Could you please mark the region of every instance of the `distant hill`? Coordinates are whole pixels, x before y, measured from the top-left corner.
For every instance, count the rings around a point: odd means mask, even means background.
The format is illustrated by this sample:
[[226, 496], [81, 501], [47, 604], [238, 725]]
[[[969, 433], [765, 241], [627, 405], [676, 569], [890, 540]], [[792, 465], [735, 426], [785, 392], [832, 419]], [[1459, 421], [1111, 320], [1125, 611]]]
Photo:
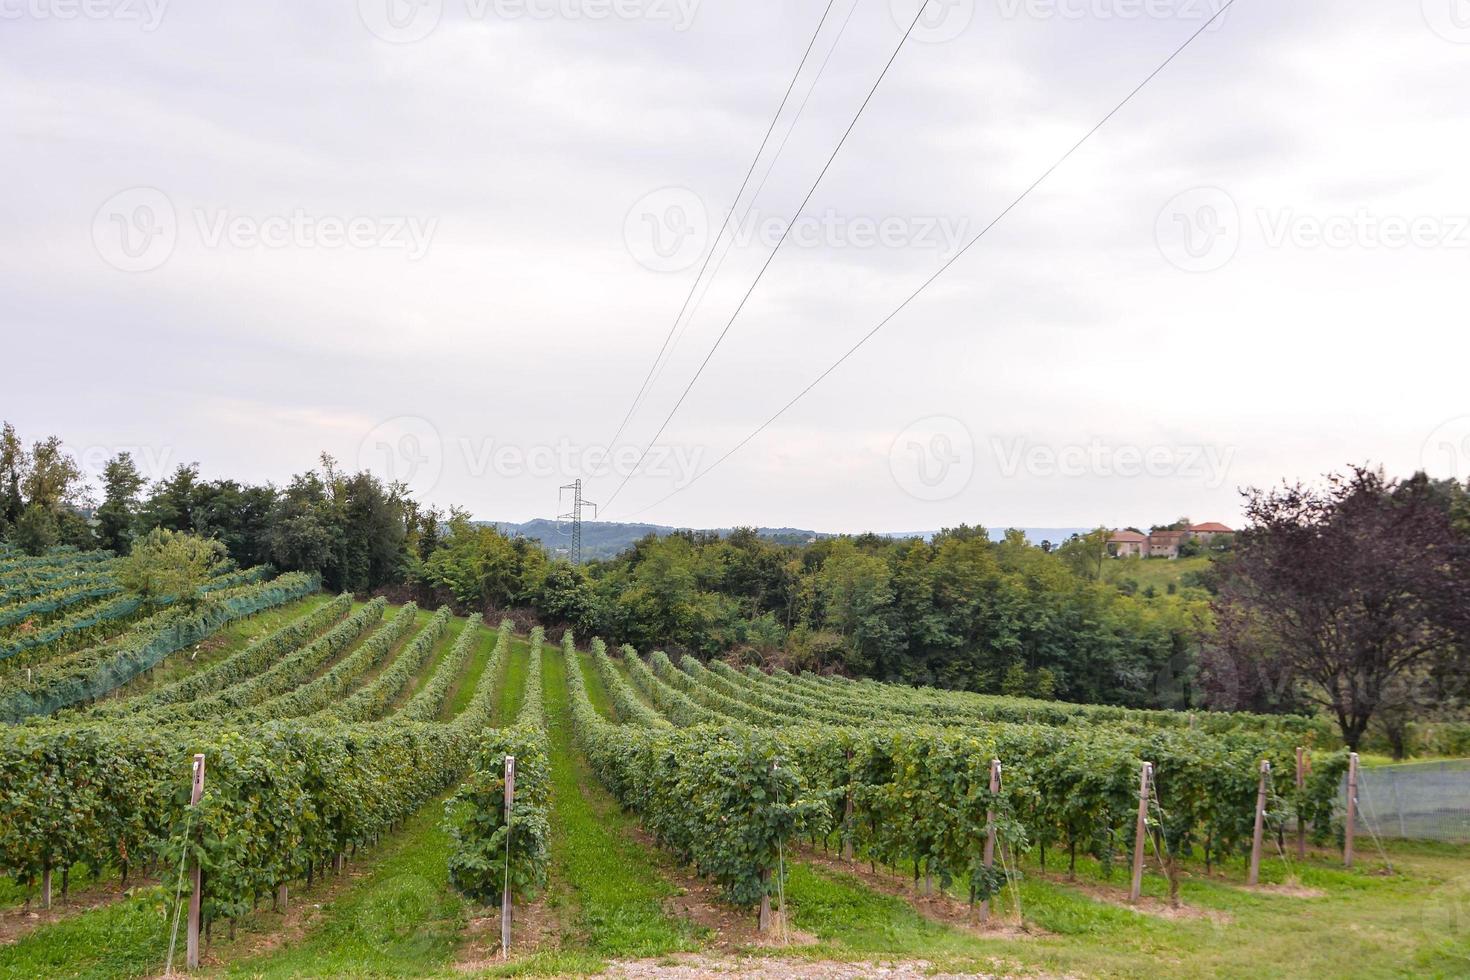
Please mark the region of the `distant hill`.
[[[665, 536], [677, 530], [692, 530], [655, 524], [585, 521], [582, 534], [584, 559], [604, 559], [613, 557], [650, 533]], [[559, 526], [555, 520], [534, 519], [520, 523], [493, 521], [479, 523], [492, 524], [503, 533], [538, 541], [548, 550], [554, 552], [569, 545], [569, 526]], [[779, 528], [756, 528], [758, 536], [783, 544], [803, 544], [823, 538], [836, 537], [834, 533], [787, 527]], [[1030, 542], [1037, 545], [1045, 539], [1058, 544], [1074, 533], [1084, 533], [1091, 528], [1022, 528]], [[918, 537], [928, 540], [936, 531], [877, 532], [885, 536], [897, 538]], [[990, 529], [991, 538], [998, 539], [1003, 536], [1005, 529]], [[728, 534], [732, 528], [692, 529], [711, 530], [722, 535]]]

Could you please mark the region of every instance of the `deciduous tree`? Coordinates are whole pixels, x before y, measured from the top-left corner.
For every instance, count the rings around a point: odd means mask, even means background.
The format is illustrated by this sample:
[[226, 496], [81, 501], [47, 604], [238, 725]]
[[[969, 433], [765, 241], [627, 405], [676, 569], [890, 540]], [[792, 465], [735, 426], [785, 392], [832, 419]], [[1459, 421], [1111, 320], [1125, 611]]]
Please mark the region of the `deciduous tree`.
[[1246, 493], [1249, 526], [1237, 543], [1236, 554], [1215, 603], [1220, 638], [1206, 666], [1207, 682], [1219, 707], [1234, 707], [1265, 695], [1288, 701], [1298, 690], [1333, 714], [1347, 744], [1355, 749], [1376, 714], [1398, 707], [1416, 686], [1409, 682], [1437, 657], [1462, 656], [1470, 639], [1470, 541], [1454, 527], [1444, 499], [1422, 474], [1400, 484], [1379, 472], [1359, 467], [1346, 476], [1331, 476], [1325, 490], [1299, 485]]
[[175, 600], [193, 608], [202, 600], [201, 590], [226, 562], [226, 552], [223, 544], [216, 540], [156, 527], [134, 543], [131, 553], [121, 563], [116, 576], [121, 586], [154, 604]]

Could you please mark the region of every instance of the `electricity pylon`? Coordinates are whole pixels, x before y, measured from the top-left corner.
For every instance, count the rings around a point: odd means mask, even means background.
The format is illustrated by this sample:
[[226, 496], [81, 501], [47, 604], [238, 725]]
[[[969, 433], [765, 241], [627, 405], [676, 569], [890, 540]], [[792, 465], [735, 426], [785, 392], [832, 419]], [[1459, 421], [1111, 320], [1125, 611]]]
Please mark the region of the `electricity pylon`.
[[582, 508], [591, 507], [593, 511], [593, 519], [596, 519], [597, 504], [582, 499], [582, 482], [579, 477], [571, 484], [559, 487], [558, 506], [561, 506], [564, 492], [570, 490], [573, 495], [572, 510], [558, 515], [558, 521], [571, 521], [571, 535], [570, 554], [573, 564], [580, 565], [582, 560]]

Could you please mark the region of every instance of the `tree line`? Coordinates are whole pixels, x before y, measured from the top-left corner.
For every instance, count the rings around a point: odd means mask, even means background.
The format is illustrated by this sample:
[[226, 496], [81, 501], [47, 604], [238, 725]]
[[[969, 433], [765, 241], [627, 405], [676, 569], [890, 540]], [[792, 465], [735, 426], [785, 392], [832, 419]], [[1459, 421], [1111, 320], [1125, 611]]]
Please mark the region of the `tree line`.
[[180, 465], [171, 475], [150, 484], [129, 452], [118, 452], [102, 467], [100, 499], [57, 436], [39, 440], [27, 448], [10, 423], [0, 424], [0, 540], [34, 555], [53, 547], [104, 548], [126, 556], [136, 541], [158, 529], [217, 540], [227, 558], [244, 567], [269, 564], [283, 571], [317, 572], [328, 589], [368, 592], [406, 579], [410, 551], [435, 538], [438, 515], [423, 509], [400, 485], [386, 484], [368, 472], [346, 473], [331, 456], [322, 455], [319, 466], [295, 476], [285, 487], [201, 478], [198, 463]]
[[1402, 482], [1360, 466], [1319, 486], [1245, 490], [1248, 526], [1193, 579], [1159, 592], [1110, 573], [1106, 529], [1036, 548], [1014, 529], [996, 541], [981, 527], [961, 525], [924, 540], [850, 534], [802, 543], [776, 542], [747, 529], [650, 535], [615, 557], [576, 566], [525, 538], [509, 536], [454, 507], [447, 514], [414, 500], [405, 486], [344, 470], [329, 455], [282, 487], [203, 478], [193, 463], [150, 485], [125, 451], [103, 467], [100, 503], [55, 436], [25, 446], [8, 423], [0, 429], [0, 539], [33, 554], [59, 544], [129, 553], [137, 540], [161, 530], [212, 539], [236, 563], [319, 573], [329, 589], [369, 593], [390, 590], [484, 614], [491, 622], [514, 612], [617, 644], [957, 689], [1137, 707], [1321, 711], [1336, 719], [1347, 743], [1357, 746], [1372, 721], [1398, 741], [1412, 718], [1466, 718], [1470, 636], [1470, 493], [1464, 485], [1418, 475]]

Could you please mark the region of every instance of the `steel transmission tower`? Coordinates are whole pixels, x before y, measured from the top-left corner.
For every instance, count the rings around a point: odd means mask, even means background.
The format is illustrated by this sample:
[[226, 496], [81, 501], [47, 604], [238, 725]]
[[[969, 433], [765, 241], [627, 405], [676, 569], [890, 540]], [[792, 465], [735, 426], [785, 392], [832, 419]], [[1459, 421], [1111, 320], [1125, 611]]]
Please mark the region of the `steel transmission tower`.
[[582, 482], [579, 477], [573, 483], [560, 487], [558, 503], [560, 507], [566, 491], [572, 491], [572, 510], [558, 515], [558, 521], [571, 521], [571, 532], [570, 554], [572, 563], [580, 565], [582, 560], [582, 511], [585, 506], [593, 509], [593, 519], [596, 519], [597, 504], [582, 499]]

